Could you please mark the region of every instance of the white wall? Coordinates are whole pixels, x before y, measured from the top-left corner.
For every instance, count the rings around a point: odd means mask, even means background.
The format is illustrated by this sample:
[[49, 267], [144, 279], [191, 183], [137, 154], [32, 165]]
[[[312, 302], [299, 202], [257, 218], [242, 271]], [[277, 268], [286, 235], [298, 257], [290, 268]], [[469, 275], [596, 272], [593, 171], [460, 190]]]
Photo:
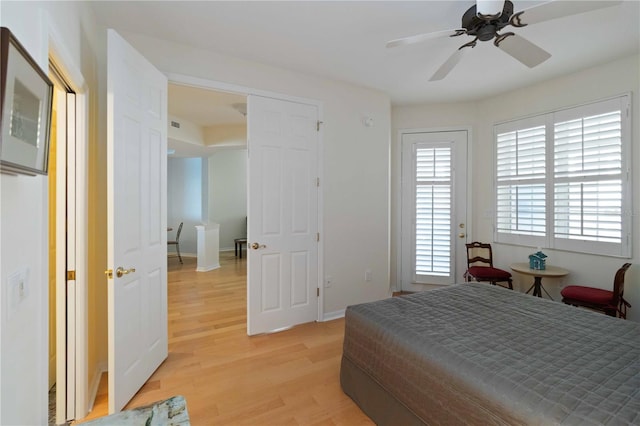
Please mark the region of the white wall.
[[[191, 256], [196, 256], [197, 250], [196, 230], [194, 226], [203, 224], [202, 208], [203, 204], [203, 194], [206, 198], [206, 191], [203, 191], [203, 160], [199, 158], [169, 158], [167, 166], [167, 225], [174, 230], [169, 232], [168, 239], [174, 240], [179, 224], [184, 222], [180, 238], [180, 250], [182, 255]], [[175, 249], [170, 247], [169, 254], [175, 253]]]
[[209, 193], [208, 197], [209, 207], [209, 221], [220, 224], [220, 250], [234, 250], [234, 238], [246, 237], [247, 195], [247, 149], [228, 149], [218, 151], [208, 158], [209, 178]]
[[[369, 89], [285, 70], [221, 55], [136, 34], [124, 33], [124, 37], [163, 72], [179, 74], [288, 95], [313, 99], [323, 103], [323, 148], [322, 189], [324, 218], [322, 236], [325, 275], [333, 276], [333, 287], [325, 288], [324, 313], [339, 312], [350, 304], [385, 298], [389, 293], [389, 176], [390, 102], [386, 94]], [[365, 115], [374, 118], [374, 127], [365, 127], [362, 120]], [[372, 282], [366, 282], [364, 278], [366, 269], [372, 270]]]
[[[571, 274], [564, 279], [546, 280], [542, 283], [555, 299], [559, 301], [559, 292], [563, 285], [575, 283], [611, 289], [615, 272], [626, 260], [634, 264], [626, 275], [625, 298], [633, 305], [628, 314], [629, 320], [640, 321], [640, 225], [638, 221], [640, 200], [640, 152], [638, 146], [639, 136], [640, 58], [635, 55], [512, 92], [499, 94], [492, 98], [472, 103], [444, 105], [440, 104], [394, 108], [392, 118], [394, 125], [394, 153], [398, 152], [397, 130], [404, 128], [433, 128], [457, 125], [472, 126], [474, 138], [471, 142], [473, 195], [471, 210], [473, 214], [472, 233], [468, 240], [493, 241], [493, 219], [484, 212], [494, 212], [493, 175], [493, 125], [498, 122], [598, 100], [627, 92], [633, 92], [632, 135], [632, 160], [634, 193], [633, 208], [633, 256], [631, 260], [626, 259], [557, 251], [546, 249], [551, 264], [560, 265], [570, 270]], [[533, 248], [494, 244], [494, 254], [500, 267], [508, 268], [509, 263], [525, 261]], [[526, 292], [530, 284], [530, 278], [515, 275], [516, 287]], [[394, 197], [392, 209], [394, 213], [393, 230], [399, 229], [399, 201]], [[399, 176], [400, 170], [398, 161], [394, 161], [393, 177]], [[400, 235], [394, 231], [394, 243]], [[394, 190], [398, 184], [395, 179]]]
[[[180, 239], [180, 247], [182, 256], [197, 256], [197, 240], [195, 226], [209, 222], [220, 223], [220, 250], [234, 250], [234, 238], [246, 237], [247, 193], [247, 181], [246, 177], [247, 149], [226, 149], [217, 151], [208, 158], [168, 158], [168, 180], [167, 209], [168, 225], [174, 229], [168, 233], [168, 239], [174, 239], [179, 223], [184, 222], [182, 233]], [[175, 253], [175, 249], [169, 248], [169, 254]]]
[[[45, 424], [46, 418], [48, 367], [48, 296], [47, 271], [48, 265], [46, 177], [13, 177], [0, 175], [1, 195], [1, 242], [0, 260], [1, 264], [0, 319], [0, 384], [0, 424]], [[17, 306], [11, 307], [9, 287], [9, 276], [26, 271], [26, 296]]]
[[[47, 177], [10, 176], [0, 174], [0, 396], [0, 424], [15, 424], [27, 421], [33, 424], [45, 422], [47, 418], [45, 413], [47, 382], [48, 322], [48, 252]], [[44, 70], [48, 69], [46, 16], [37, 8], [29, 8], [37, 25], [27, 25], [26, 11], [14, 4], [3, 4], [0, 16], [2, 25], [8, 27], [19, 41]], [[10, 302], [9, 277], [22, 271], [26, 272], [27, 295], [16, 307]]]
[[[48, 226], [47, 177], [41, 176], [32, 177], [0, 175], [0, 383], [0, 424], [46, 424], [48, 413], [48, 376], [47, 372], [48, 318], [48, 289], [47, 280], [48, 258]], [[58, 53], [90, 79], [95, 68], [95, 34], [84, 34], [84, 28], [96, 28], [95, 21], [84, 5], [77, 3], [52, 4], [45, 2], [21, 2], [1, 1], [0, 6], [0, 24], [9, 28], [45, 72], [48, 68], [49, 40], [54, 39], [63, 49]], [[13, 309], [7, 309], [8, 277], [19, 270], [28, 270], [27, 297]]]

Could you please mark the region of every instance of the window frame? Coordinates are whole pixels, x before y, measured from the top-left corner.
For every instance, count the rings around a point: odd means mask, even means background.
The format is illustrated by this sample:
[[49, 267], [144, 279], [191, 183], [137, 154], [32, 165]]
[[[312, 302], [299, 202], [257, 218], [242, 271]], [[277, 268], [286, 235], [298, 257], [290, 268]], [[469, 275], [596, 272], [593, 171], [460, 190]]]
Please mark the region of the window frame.
[[[495, 212], [493, 223], [494, 242], [524, 246], [541, 247], [572, 252], [585, 253], [616, 257], [629, 258], [631, 254], [632, 234], [632, 206], [631, 151], [632, 147], [631, 132], [631, 92], [579, 105], [559, 109], [522, 118], [504, 121], [493, 125], [494, 170], [493, 204]], [[554, 127], [558, 123], [577, 118], [585, 118], [606, 110], [611, 111], [611, 106], [620, 107], [621, 139], [621, 166], [620, 170], [621, 192], [621, 230], [619, 243], [562, 238], [555, 235], [555, 189], [556, 185], [555, 168], [555, 140]], [[544, 176], [545, 190], [545, 231], [544, 236], [529, 235], [524, 233], [505, 232], [499, 229], [498, 190], [505, 180], [499, 181], [498, 170], [498, 135], [510, 132], [527, 129], [540, 123], [545, 123], [545, 172]], [[516, 182], [519, 180], [512, 177], [511, 181]]]

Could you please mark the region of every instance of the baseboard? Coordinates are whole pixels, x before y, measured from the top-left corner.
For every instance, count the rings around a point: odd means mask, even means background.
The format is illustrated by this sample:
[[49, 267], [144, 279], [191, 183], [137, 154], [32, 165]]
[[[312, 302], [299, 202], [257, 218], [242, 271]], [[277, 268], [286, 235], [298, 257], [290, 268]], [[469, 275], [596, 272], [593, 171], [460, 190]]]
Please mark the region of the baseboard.
[[87, 412], [91, 412], [93, 408], [103, 373], [107, 372], [109, 367], [104, 363], [99, 363], [96, 367], [93, 378], [92, 378], [89, 389], [89, 398], [88, 402], [89, 406]]
[[218, 269], [220, 268], [220, 264], [215, 265], [206, 267], [198, 267], [196, 268], [196, 272], [205, 272], [213, 270]]
[[346, 309], [342, 309], [337, 311], [325, 313], [323, 315], [322, 322], [329, 321], [337, 319], [342, 318], [346, 315], [345, 314]]

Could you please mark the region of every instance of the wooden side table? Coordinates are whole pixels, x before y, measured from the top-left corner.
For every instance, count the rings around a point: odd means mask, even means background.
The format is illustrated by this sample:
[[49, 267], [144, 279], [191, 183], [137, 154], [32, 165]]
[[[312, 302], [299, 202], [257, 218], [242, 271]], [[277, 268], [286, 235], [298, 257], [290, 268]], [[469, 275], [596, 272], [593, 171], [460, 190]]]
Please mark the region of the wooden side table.
[[555, 277], [553, 278], [563, 277], [569, 274], [569, 271], [560, 267], [547, 265], [545, 270], [541, 270], [531, 269], [528, 262], [524, 262], [520, 263], [514, 263], [509, 266], [513, 271], [534, 277], [534, 281], [531, 287], [526, 291], [527, 295], [533, 288], [533, 296], [542, 297], [542, 289], [552, 301], [553, 299], [542, 285], [542, 278], [545, 277]]

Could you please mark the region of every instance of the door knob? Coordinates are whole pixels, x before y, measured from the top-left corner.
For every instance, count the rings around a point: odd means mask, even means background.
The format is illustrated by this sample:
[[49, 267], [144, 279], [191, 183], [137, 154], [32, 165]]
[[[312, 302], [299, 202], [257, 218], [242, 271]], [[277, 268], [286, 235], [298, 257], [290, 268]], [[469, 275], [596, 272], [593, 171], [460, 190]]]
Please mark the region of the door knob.
[[260, 244], [256, 242], [255, 242], [251, 244], [251, 248], [255, 250], [262, 248], [266, 248], [266, 245]]
[[459, 233], [458, 237], [461, 238], [465, 238], [465, 234], [463, 233]]
[[135, 268], [125, 269], [121, 267], [118, 267], [116, 270], [116, 275], [117, 277], [121, 277], [130, 273], [134, 273], [136, 270]]

